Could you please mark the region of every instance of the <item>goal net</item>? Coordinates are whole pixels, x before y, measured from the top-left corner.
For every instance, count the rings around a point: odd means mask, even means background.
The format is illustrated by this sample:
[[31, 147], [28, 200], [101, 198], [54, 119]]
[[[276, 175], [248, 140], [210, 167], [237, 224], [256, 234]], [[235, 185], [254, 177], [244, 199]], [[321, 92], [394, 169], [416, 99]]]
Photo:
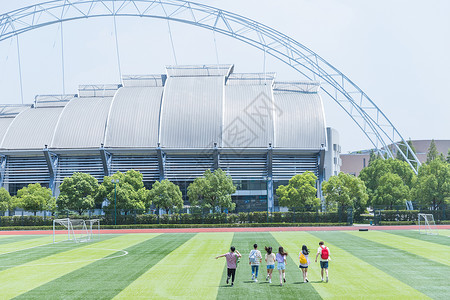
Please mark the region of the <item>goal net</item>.
[[53, 222], [53, 243], [55, 243], [57, 239], [57, 226], [63, 226], [63, 230], [67, 232], [67, 238], [59, 241], [72, 241], [76, 243], [83, 242], [87, 242], [93, 240], [95, 236], [99, 234], [100, 226], [100, 219], [90, 219], [88, 220], [64, 218], [66, 219], [55, 219]]
[[435, 222], [433, 214], [429, 214], [419, 213], [418, 216], [419, 233], [422, 234], [434, 235], [438, 235], [438, 230], [436, 225]]

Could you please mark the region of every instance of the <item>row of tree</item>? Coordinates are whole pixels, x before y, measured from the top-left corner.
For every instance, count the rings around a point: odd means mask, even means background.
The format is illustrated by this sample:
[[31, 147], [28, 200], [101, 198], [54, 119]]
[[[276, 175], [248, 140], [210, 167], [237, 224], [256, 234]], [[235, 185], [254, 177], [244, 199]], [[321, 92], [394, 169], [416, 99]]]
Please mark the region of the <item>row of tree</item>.
[[[439, 153], [433, 140], [428, 150], [426, 162], [420, 166], [416, 176], [413, 171], [402, 155], [398, 155], [396, 159], [385, 159], [372, 153], [368, 166], [362, 170], [358, 177], [343, 173], [331, 177], [328, 181], [323, 183], [322, 190], [327, 210], [335, 210], [338, 206], [347, 207], [353, 207], [357, 213], [363, 213], [367, 207], [382, 207], [390, 210], [395, 206], [405, 206], [405, 201], [411, 200], [424, 207], [437, 209], [443, 205], [450, 203], [450, 148], [447, 157]], [[280, 186], [277, 190], [280, 205], [292, 208], [297, 207], [312, 207], [319, 204], [319, 200], [316, 196], [317, 192], [315, 186], [317, 178], [312, 172], [306, 172], [301, 175], [294, 176], [286, 186]], [[415, 151], [409, 140], [410, 147]], [[413, 159], [410, 153], [408, 158]]]
[[[416, 176], [406, 161], [399, 159], [384, 159], [372, 154], [368, 167], [364, 168], [358, 177], [343, 173], [332, 177], [321, 186], [328, 210], [334, 210], [339, 206], [352, 207], [358, 212], [363, 212], [369, 206], [380, 206], [390, 209], [397, 205], [404, 205], [406, 200], [413, 200], [422, 205], [435, 209], [444, 204], [450, 202], [450, 152], [447, 158], [438, 154], [433, 142], [429, 150], [426, 163], [422, 164]], [[101, 184], [91, 175], [83, 173], [74, 173], [71, 177], [65, 178], [60, 187], [60, 193], [57, 199], [53, 197], [50, 189], [43, 187], [38, 183], [29, 185], [19, 190], [16, 196], [12, 197], [4, 188], [0, 189], [0, 211], [13, 210], [16, 206], [27, 211], [74, 211], [81, 214], [96, 207], [101, 207], [106, 198], [106, 209], [116, 208], [125, 213], [132, 211], [148, 211], [151, 205], [166, 211], [183, 208], [182, 194], [178, 186], [168, 180], [156, 181], [150, 190], [144, 187], [142, 174], [134, 170], [130, 170], [125, 173], [118, 172], [110, 176], [105, 176]], [[213, 172], [208, 170], [188, 186], [187, 193], [190, 205], [213, 211], [234, 210], [236, 204], [231, 201], [231, 196], [236, 190], [231, 177], [219, 168]], [[320, 205], [320, 200], [317, 196], [317, 177], [310, 171], [292, 177], [287, 185], [280, 185], [276, 191], [280, 206], [285, 206], [290, 208], [311, 209]]]
[[[110, 176], [105, 176], [103, 181], [100, 185], [95, 177], [85, 173], [75, 173], [70, 177], [65, 178], [59, 187], [60, 193], [56, 200], [49, 188], [43, 187], [38, 183], [32, 184], [19, 190], [16, 196], [12, 197], [6, 189], [0, 188], [0, 211], [9, 211], [19, 208], [36, 213], [40, 211], [62, 212], [73, 211], [81, 215], [85, 212], [102, 206], [106, 209], [116, 209], [126, 214], [132, 211], [147, 212], [152, 204], [158, 209], [164, 209], [167, 213], [174, 209], [180, 210], [183, 206], [183, 198], [179, 187], [168, 180], [156, 181], [150, 190], [144, 187], [142, 174], [134, 170], [130, 170], [125, 173], [118, 172]], [[219, 169], [212, 172], [208, 169], [202, 177], [197, 178], [188, 187], [188, 195], [191, 205], [201, 207], [205, 209], [228, 209], [233, 210], [235, 205], [231, 200], [231, 196], [236, 190], [231, 178], [223, 170]]]

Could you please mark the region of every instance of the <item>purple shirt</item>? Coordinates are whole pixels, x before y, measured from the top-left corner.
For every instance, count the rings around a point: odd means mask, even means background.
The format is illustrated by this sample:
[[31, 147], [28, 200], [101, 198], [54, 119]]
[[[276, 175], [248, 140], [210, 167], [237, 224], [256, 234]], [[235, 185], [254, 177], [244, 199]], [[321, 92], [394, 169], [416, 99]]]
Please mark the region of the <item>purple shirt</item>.
[[237, 265], [236, 267], [237, 258], [237, 254], [232, 252], [229, 252], [225, 254], [226, 262], [227, 260], [227, 268], [232, 269], [236, 269]]
[[279, 253], [277, 253], [276, 256], [276, 261], [279, 263], [284, 263], [284, 261], [286, 257], [286, 255], [284, 255], [284, 256]]

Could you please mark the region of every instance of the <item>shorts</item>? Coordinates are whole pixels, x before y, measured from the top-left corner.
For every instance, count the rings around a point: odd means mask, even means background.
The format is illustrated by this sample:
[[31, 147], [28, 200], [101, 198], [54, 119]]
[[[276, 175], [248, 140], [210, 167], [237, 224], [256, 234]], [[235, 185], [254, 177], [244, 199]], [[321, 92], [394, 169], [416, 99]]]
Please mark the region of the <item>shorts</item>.
[[275, 265], [267, 265], [267, 269], [274, 269]]
[[309, 267], [306, 265], [307, 266], [303, 265], [301, 265], [300, 263], [299, 268], [306, 269]]
[[328, 269], [328, 261], [320, 261], [320, 265], [322, 269]]
[[278, 263], [277, 268], [279, 270], [285, 270], [285, 263]]

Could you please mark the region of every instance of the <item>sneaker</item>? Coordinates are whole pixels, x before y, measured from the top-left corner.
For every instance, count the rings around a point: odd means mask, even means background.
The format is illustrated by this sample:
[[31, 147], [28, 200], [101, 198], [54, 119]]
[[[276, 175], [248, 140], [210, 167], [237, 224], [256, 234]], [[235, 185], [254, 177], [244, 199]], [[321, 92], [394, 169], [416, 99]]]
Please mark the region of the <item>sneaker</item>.
[[330, 281], [328, 279], [328, 275], [326, 278], [326, 282]]
[[234, 285], [233, 281], [231, 284], [232, 288]]
[[272, 282], [270, 278], [269, 281], [270, 285]]
[[283, 279], [284, 283], [286, 283], [286, 279], [284, 277]]
[[258, 282], [258, 281], [255, 277], [254, 282]]
[[255, 278], [254, 274], [252, 274], [252, 276], [251, 280], [254, 280]]
[[308, 281], [305, 280], [302, 282], [306, 283]]
[[281, 282], [280, 284], [281, 288], [283, 285]]
[[310, 281], [306, 278], [305, 281], [308, 282]]
[[230, 277], [227, 277], [226, 284], [230, 283], [229, 282]]
[[322, 277], [321, 279], [322, 283], [324, 280]]

